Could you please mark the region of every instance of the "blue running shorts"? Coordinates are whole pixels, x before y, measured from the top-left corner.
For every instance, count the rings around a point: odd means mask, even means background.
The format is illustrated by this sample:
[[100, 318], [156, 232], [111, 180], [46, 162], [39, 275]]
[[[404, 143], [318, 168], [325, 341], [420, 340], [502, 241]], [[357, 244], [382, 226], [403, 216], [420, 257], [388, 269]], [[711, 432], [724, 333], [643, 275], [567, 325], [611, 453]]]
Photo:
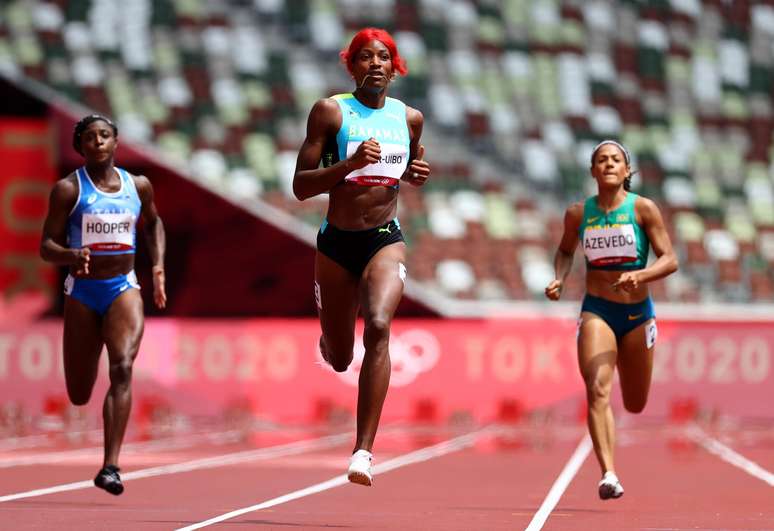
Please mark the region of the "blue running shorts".
[[105, 279], [92, 279], [76, 278], [69, 274], [64, 283], [64, 293], [70, 296], [102, 315], [106, 313], [113, 301], [127, 289], [140, 289], [135, 272], [131, 271], [127, 274]]

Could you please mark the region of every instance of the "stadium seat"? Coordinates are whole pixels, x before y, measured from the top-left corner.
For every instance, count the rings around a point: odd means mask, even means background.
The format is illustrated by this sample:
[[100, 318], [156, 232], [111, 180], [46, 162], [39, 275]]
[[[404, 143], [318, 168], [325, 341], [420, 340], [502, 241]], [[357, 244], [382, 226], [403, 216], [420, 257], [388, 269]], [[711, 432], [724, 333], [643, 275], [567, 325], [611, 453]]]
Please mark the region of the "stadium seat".
[[[658, 2], [491, 2], [424, 0], [417, 2], [348, 0], [343, 10], [329, 2], [259, 0], [219, 2], [197, 0], [125, 1], [126, 24], [105, 1], [9, 1], [0, 6], [0, 72], [41, 80], [64, 97], [115, 117], [124, 138], [157, 150], [167, 160], [186, 169], [194, 179], [239, 200], [262, 199], [317, 224], [324, 213], [324, 198], [298, 204], [292, 193], [292, 175], [309, 108], [319, 98], [351, 88], [351, 81], [335, 56], [356, 28], [376, 22], [392, 29], [410, 74], [396, 82], [390, 93], [425, 113], [424, 141], [434, 175], [422, 191], [402, 185], [399, 214], [405, 230], [413, 278], [454, 297], [490, 300], [539, 297], [552, 272], [552, 254], [563, 229], [562, 215], [566, 206], [596, 191], [588, 170], [590, 149], [602, 138], [620, 138], [632, 152], [634, 190], [659, 202], [684, 268], [652, 289], [669, 300], [765, 300], [772, 295], [774, 245], [774, 7], [768, 3], [673, 0]], [[582, 278], [573, 274], [566, 287], [566, 296], [582, 294]]]

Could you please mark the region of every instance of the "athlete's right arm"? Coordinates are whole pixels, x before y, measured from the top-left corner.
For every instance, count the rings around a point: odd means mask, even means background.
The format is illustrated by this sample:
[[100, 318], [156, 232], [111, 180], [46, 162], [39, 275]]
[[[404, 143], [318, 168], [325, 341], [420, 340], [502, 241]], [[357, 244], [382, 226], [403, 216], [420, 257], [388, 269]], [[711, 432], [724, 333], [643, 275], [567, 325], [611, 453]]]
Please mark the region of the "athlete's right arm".
[[57, 182], [54, 186], [50, 194], [48, 212], [44, 223], [40, 247], [40, 256], [46, 261], [59, 265], [75, 265], [77, 273], [88, 273], [89, 257], [89, 248], [72, 249], [67, 246], [67, 224], [69, 215], [78, 198], [78, 186], [73, 179], [68, 177]]
[[564, 232], [560, 243], [557, 249], [554, 260], [555, 274], [555, 279], [546, 287], [545, 292], [548, 299], [557, 300], [560, 298], [564, 281], [572, 268], [574, 252], [578, 244], [579, 237], [578, 232], [582, 218], [583, 212], [583, 203], [575, 203], [568, 208], [565, 214], [564, 221]]
[[299, 152], [293, 182], [293, 193], [301, 201], [328, 191], [342, 180], [351, 172], [379, 160], [380, 152], [378, 143], [373, 139], [363, 142], [352, 156], [328, 167], [319, 167], [327, 139], [335, 136], [341, 126], [342, 121], [341, 110], [334, 99], [326, 98], [317, 101], [310, 112], [307, 124], [307, 134]]

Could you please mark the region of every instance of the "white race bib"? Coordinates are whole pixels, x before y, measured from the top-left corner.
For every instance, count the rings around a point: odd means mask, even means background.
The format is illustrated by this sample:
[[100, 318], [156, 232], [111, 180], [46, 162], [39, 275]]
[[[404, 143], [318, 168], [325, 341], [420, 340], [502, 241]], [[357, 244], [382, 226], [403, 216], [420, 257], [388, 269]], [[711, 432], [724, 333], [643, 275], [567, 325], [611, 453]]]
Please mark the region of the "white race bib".
[[653, 319], [651, 323], [646, 326], [646, 349], [652, 349], [656, 342], [658, 334], [658, 331], [655, 319]]
[[597, 266], [633, 262], [637, 261], [637, 243], [633, 224], [595, 228], [587, 227], [584, 232], [583, 239], [583, 247], [585, 255], [591, 265]]
[[[366, 185], [382, 185], [391, 186], [397, 184], [405, 171], [408, 164], [408, 151], [406, 146], [402, 144], [380, 143], [381, 161], [366, 166], [347, 175], [345, 181]], [[347, 145], [347, 157], [352, 156], [362, 142], [358, 141], [349, 141]]]
[[106, 251], [113, 251], [130, 250], [134, 248], [134, 239], [136, 218], [131, 212], [125, 213], [108, 213], [90, 214], [84, 213], [82, 217], [82, 245], [93, 250]]

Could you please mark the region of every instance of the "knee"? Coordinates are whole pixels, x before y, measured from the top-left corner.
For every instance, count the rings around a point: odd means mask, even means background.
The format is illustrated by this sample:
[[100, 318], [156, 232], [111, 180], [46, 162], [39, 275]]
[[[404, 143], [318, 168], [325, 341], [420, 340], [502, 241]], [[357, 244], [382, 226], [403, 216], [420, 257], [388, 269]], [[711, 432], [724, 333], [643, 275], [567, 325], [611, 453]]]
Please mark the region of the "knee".
[[354, 354], [353, 349], [354, 343], [353, 339], [342, 345], [337, 345], [333, 343], [327, 338], [321, 335], [319, 343], [320, 352], [322, 356], [336, 372], [345, 372], [353, 360]]
[[73, 405], [77, 406], [81, 406], [85, 405], [89, 402], [91, 394], [91, 390], [80, 390], [72, 389], [68, 388], [67, 391], [69, 400]]
[[385, 343], [389, 340], [391, 320], [384, 316], [374, 316], [366, 321], [364, 333], [364, 341], [366, 348], [378, 346], [381, 343]]
[[347, 357], [338, 357], [334, 356], [331, 360], [331, 367], [337, 372], [341, 373], [346, 371], [351, 363], [353, 359], [353, 353], [351, 348]]
[[609, 403], [610, 391], [610, 386], [608, 382], [601, 378], [593, 377], [586, 380], [586, 390], [588, 402], [590, 406], [605, 406]]
[[131, 382], [133, 362], [133, 358], [126, 356], [115, 362], [110, 362], [110, 381], [112, 385], [127, 385]]
[[624, 395], [624, 406], [627, 411], [631, 413], [638, 414], [642, 412], [645, 408], [647, 403], [647, 396], [643, 397], [632, 398], [628, 398]]

